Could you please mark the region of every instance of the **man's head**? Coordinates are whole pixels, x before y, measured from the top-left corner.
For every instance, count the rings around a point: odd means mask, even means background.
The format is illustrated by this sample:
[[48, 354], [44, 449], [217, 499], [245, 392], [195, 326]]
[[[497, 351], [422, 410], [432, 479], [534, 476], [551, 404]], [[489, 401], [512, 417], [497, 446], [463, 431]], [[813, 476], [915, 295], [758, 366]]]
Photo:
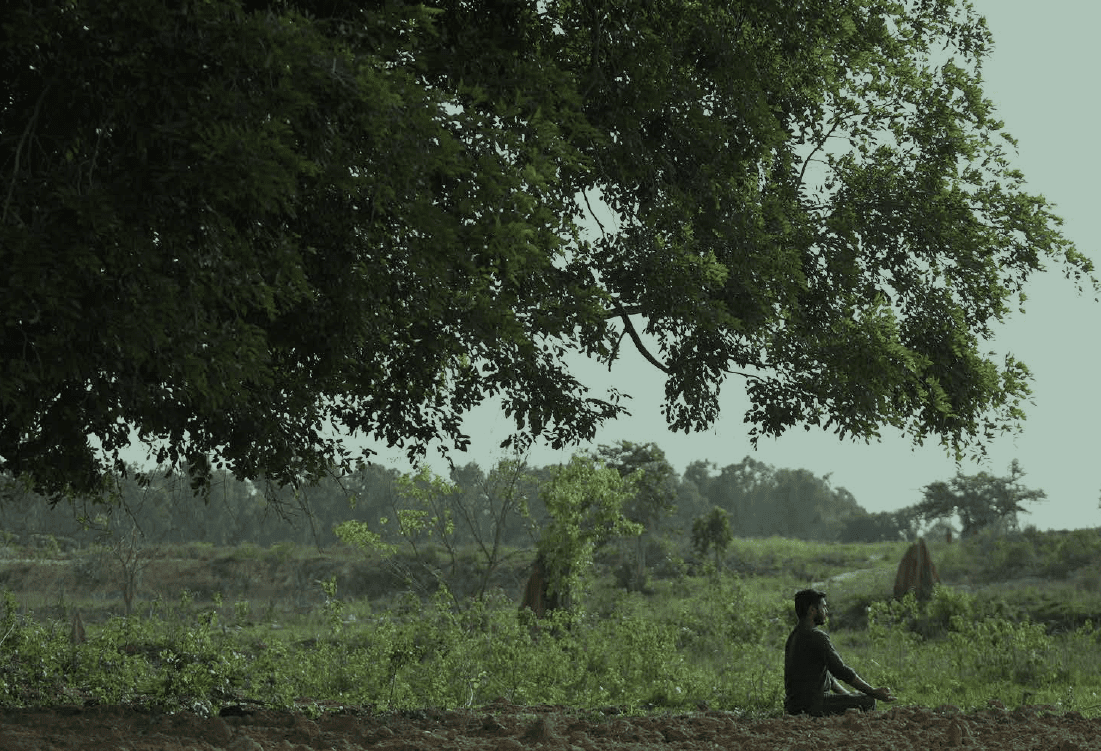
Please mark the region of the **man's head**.
[[801, 621], [805, 619], [812, 607], [816, 610], [815, 625], [824, 625], [826, 613], [826, 594], [821, 591], [813, 589], [805, 589], [796, 593], [794, 600], [797, 618]]

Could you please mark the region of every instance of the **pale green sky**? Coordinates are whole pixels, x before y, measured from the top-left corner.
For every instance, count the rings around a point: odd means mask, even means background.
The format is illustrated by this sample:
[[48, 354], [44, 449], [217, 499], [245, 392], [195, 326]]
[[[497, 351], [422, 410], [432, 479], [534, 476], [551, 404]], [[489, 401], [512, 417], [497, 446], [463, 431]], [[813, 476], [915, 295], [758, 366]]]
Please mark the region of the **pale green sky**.
[[[1101, 57], [1095, 38], [1101, 23], [1101, 4], [1092, 0], [975, 0], [974, 5], [987, 19], [997, 44], [984, 69], [985, 91], [1020, 144], [1016, 164], [1028, 178], [1030, 192], [1044, 194], [1065, 220], [1064, 233], [1101, 266], [1094, 239], [1101, 234], [1101, 212], [1096, 211], [1093, 177], [1101, 171], [1101, 151], [1097, 144], [1097, 123], [1101, 121], [1096, 79]], [[1054, 272], [1033, 279], [1026, 316], [1017, 316], [1002, 327], [994, 346], [1024, 360], [1034, 372], [1034, 401], [1022, 436], [993, 443], [986, 465], [964, 464], [963, 472], [987, 471], [1005, 475], [1011, 459], [1018, 458], [1027, 474], [1025, 485], [1046, 490], [1049, 499], [1020, 521], [1046, 530], [1101, 526], [1097, 433], [1101, 430], [1101, 401], [1097, 378], [1101, 357], [1092, 332], [1101, 320], [1101, 305], [1090, 295], [1076, 296], [1073, 285]], [[587, 363], [577, 374], [600, 394], [613, 377], [619, 387], [631, 393], [633, 417], [608, 425], [598, 436], [596, 444], [627, 440], [658, 443], [679, 472], [692, 460], [709, 460], [722, 468], [749, 454], [774, 466], [806, 468], [820, 475], [831, 472], [833, 485], [847, 488], [868, 511], [892, 510], [918, 502], [923, 485], [955, 475], [956, 465], [935, 445], [912, 450], [909, 440], [887, 433], [882, 443], [870, 445], [841, 443], [831, 434], [798, 430], [780, 439], [762, 443], [754, 454], [740, 418], [747, 407], [740, 382], [731, 381], [725, 392], [722, 417], [713, 431], [689, 436], [667, 432], [660, 414], [661, 375], [625, 346], [625, 357], [612, 374]], [[466, 425], [474, 440], [468, 455], [456, 454], [456, 462], [475, 461], [487, 468], [500, 456], [496, 447], [511, 425], [502, 415], [482, 409]], [[568, 454], [540, 450], [531, 455], [535, 465], [563, 460]], [[384, 452], [377, 460], [404, 469], [399, 454]]]

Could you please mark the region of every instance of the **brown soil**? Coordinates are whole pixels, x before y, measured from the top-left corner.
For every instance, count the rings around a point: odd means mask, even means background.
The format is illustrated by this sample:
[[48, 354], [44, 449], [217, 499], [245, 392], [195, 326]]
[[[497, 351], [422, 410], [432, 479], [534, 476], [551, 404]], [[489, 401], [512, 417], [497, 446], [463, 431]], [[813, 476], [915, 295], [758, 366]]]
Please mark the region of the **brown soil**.
[[382, 713], [344, 710], [327, 712], [314, 719], [302, 713], [230, 708], [227, 716], [205, 718], [190, 713], [162, 714], [121, 707], [81, 707], [0, 711], [0, 750], [49, 751], [68, 749], [150, 751], [303, 751], [376, 749], [442, 751], [446, 749], [577, 751], [615, 749], [725, 749], [807, 751], [829, 748], [875, 751], [921, 750], [957, 747], [972, 749], [1079, 751], [1098, 748], [1101, 719], [1087, 719], [1077, 713], [1057, 714], [1049, 708], [1024, 708], [1008, 712], [998, 706], [967, 714], [946, 706], [933, 710], [911, 706], [824, 719], [798, 718], [746, 719], [729, 712], [703, 710], [690, 714], [639, 717], [544, 706], [515, 706], [502, 702], [473, 710]]

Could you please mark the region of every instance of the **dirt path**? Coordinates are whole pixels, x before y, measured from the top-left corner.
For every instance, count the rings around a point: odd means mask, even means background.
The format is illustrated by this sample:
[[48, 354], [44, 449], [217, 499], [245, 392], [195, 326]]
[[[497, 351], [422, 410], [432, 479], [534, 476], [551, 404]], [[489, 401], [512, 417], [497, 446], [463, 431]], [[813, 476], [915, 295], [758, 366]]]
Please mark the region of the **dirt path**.
[[442, 751], [447, 749], [577, 751], [624, 749], [724, 749], [806, 751], [843, 747], [855, 751], [925, 751], [942, 748], [1056, 751], [1084, 751], [1101, 747], [1101, 719], [1087, 719], [1076, 713], [1058, 714], [1038, 707], [1011, 711], [993, 708], [963, 715], [949, 706], [934, 711], [913, 706], [825, 719], [791, 718], [748, 720], [728, 712], [713, 711], [652, 717], [631, 717], [553, 707], [521, 707], [502, 702], [471, 711], [425, 711], [390, 713], [355, 711], [328, 713], [314, 720], [303, 714], [262, 710], [206, 719], [189, 713], [170, 715], [117, 707], [0, 710], [0, 749], [26, 751], [94, 750], [113, 751], [303, 751], [376, 749]]

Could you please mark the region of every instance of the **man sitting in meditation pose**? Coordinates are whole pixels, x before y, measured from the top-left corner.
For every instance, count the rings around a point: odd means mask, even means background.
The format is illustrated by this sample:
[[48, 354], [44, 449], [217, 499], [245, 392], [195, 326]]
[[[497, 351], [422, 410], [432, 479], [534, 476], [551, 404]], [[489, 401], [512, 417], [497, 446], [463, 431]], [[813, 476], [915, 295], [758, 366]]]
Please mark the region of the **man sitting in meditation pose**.
[[[844, 663], [827, 634], [818, 628], [827, 622], [828, 612], [825, 593], [811, 588], [797, 592], [794, 599], [796, 612], [799, 622], [788, 638], [785, 647], [785, 711], [789, 714], [805, 713], [816, 716], [842, 713], [851, 707], [866, 711], [875, 708], [875, 699], [891, 703], [895, 698], [888, 687], [873, 688]], [[839, 679], [856, 688], [860, 693], [850, 693], [840, 686]]]

